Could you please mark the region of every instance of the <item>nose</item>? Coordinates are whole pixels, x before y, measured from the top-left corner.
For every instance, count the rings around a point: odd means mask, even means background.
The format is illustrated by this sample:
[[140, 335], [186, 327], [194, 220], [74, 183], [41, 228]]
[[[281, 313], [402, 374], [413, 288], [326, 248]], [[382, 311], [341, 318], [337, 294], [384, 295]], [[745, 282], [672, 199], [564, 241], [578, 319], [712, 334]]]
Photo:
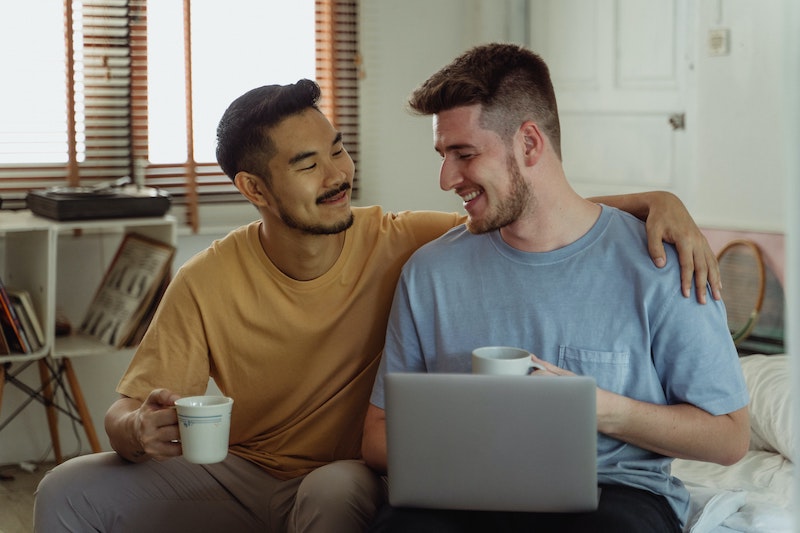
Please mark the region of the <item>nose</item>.
[[354, 164], [348, 153], [345, 157], [341, 157], [337, 159], [330, 159], [326, 165], [325, 171], [325, 182], [335, 185], [338, 185], [346, 181], [350, 181], [354, 173]]
[[439, 172], [440, 188], [444, 191], [448, 191], [454, 189], [462, 180], [461, 176], [455, 164], [450, 161], [447, 157], [442, 159]]

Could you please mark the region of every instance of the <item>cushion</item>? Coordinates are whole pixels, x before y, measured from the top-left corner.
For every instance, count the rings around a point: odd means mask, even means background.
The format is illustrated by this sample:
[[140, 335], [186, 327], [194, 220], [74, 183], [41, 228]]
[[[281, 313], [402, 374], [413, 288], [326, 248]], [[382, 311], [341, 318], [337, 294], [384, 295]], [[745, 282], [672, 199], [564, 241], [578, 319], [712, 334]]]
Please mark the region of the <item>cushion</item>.
[[794, 459], [796, 452], [796, 432], [792, 426], [792, 406], [790, 362], [786, 354], [768, 356], [757, 354], [739, 358], [751, 398], [749, 407], [750, 413], [751, 437], [750, 449], [777, 452], [790, 459]]

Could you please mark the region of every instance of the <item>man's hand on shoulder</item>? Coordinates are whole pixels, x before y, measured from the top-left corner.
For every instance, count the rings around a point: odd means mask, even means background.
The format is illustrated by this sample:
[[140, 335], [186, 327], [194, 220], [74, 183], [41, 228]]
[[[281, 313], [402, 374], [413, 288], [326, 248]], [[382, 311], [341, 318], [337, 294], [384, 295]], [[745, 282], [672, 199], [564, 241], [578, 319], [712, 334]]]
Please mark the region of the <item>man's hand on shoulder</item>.
[[663, 191], [646, 192], [598, 197], [592, 197], [591, 201], [612, 206], [625, 211], [645, 221], [648, 241], [648, 251], [655, 265], [660, 268], [666, 265], [666, 253], [662, 242], [674, 244], [678, 253], [681, 273], [681, 289], [684, 296], [689, 298], [694, 279], [697, 300], [704, 304], [707, 300], [707, 284], [710, 284], [713, 298], [718, 301], [721, 297], [721, 279], [717, 260], [706, 238], [700, 230], [684, 205], [676, 195]]
[[673, 194], [665, 192], [653, 192], [649, 201], [650, 207], [646, 222], [649, 253], [657, 266], [662, 267], [666, 264], [666, 255], [662, 242], [666, 242], [674, 244], [678, 253], [681, 270], [681, 282], [682, 292], [685, 297], [690, 297], [693, 277], [697, 298], [700, 303], [706, 303], [707, 291], [707, 283], [710, 284], [713, 298], [718, 301], [721, 297], [721, 279], [717, 260], [707, 240], [679, 198]]

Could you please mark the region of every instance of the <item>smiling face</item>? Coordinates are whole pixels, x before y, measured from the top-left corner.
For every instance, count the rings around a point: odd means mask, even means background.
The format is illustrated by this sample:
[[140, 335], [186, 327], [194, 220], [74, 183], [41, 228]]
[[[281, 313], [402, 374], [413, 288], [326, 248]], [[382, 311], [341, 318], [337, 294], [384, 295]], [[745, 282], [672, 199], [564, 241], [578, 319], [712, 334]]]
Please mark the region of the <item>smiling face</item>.
[[464, 207], [468, 215], [467, 227], [471, 233], [485, 233], [508, 225], [520, 219], [527, 210], [531, 193], [529, 184], [525, 181], [512, 151], [496, 132], [484, 128], [480, 123], [481, 106], [474, 105], [454, 108], [434, 115], [433, 120], [435, 149], [443, 158], [440, 171], [440, 186], [444, 191], [453, 190], [462, 198]]
[[286, 118], [268, 132], [276, 151], [268, 164], [270, 179], [264, 180], [266, 209], [290, 228], [312, 235], [322, 235], [339, 233], [350, 227], [353, 222], [350, 199], [354, 174], [354, 163], [343, 146], [341, 134], [335, 130], [323, 114], [312, 107], [300, 113]]

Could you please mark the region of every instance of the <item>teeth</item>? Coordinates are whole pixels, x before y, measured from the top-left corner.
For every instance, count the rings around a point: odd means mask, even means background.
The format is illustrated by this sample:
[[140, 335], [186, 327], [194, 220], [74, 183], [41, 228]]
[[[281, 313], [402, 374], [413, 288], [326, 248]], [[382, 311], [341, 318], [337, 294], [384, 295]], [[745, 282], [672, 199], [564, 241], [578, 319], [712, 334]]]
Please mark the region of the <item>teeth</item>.
[[468, 202], [480, 195], [480, 191], [473, 191], [473, 192], [466, 194], [461, 197], [464, 202]]

